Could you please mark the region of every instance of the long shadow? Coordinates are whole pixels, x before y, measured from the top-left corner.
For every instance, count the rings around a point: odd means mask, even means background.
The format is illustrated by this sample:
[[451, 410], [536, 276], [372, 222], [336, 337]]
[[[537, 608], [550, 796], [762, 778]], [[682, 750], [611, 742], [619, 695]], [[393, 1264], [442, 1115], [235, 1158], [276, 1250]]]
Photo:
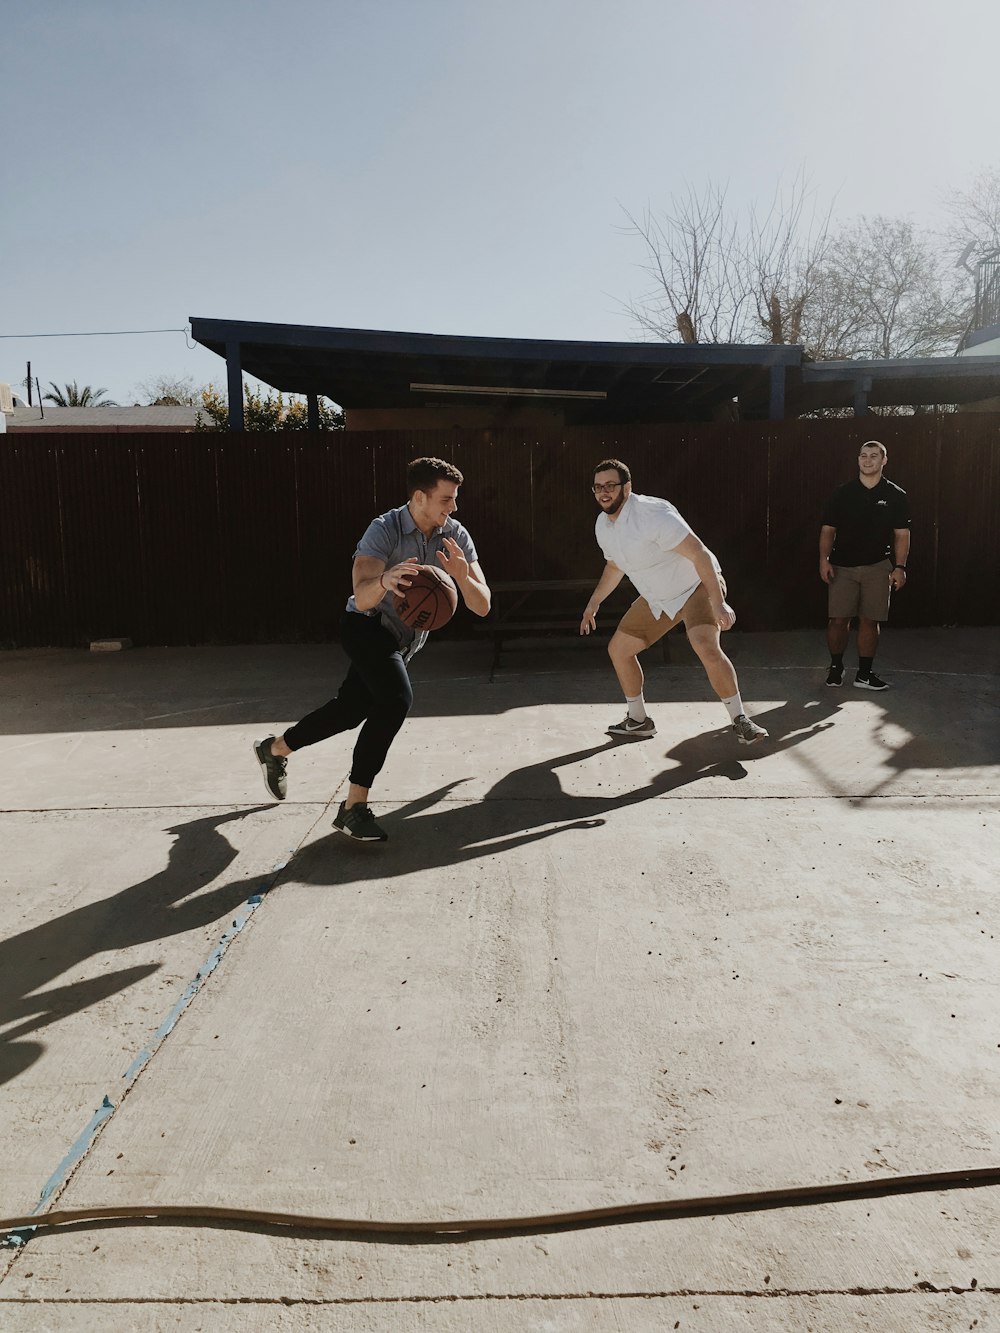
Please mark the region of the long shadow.
[[[747, 763], [801, 745], [831, 725], [840, 701], [825, 697], [818, 701], [789, 701], [757, 716], [770, 730], [770, 739], [749, 749], [737, 748], [728, 725], [679, 740], [663, 755], [671, 763], [642, 786], [617, 795], [573, 796], [564, 792], [558, 772], [620, 747], [658, 743], [608, 740], [510, 771], [477, 802], [442, 803], [468, 779], [462, 777], [393, 810], [383, 818], [392, 837], [388, 844], [357, 843], [333, 831], [296, 856], [293, 874], [298, 882], [328, 887], [369, 880], [387, 881], [419, 871], [443, 869], [514, 850], [574, 830], [592, 830], [606, 823], [606, 816], [712, 778], [740, 781], [748, 777]], [[219, 826], [267, 807], [257, 807], [176, 824], [170, 831], [176, 838], [166, 869], [100, 902], [88, 905], [0, 943], [0, 1025], [15, 1024], [0, 1040], [0, 1084], [22, 1072], [38, 1058], [44, 1047], [22, 1038], [136, 983], [159, 969], [158, 963], [135, 966], [60, 987], [42, 988], [97, 953], [109, 953], [206, 925], [225, 916], [245, 900], [258, 879], [237, 879], [199, 893], [199, 887], [218, 879], [237, 856]]]
[[205, 892], [198, 891], [222, 875], [238, 854], [219, 827], [268, 806], [197, 818], [166, 830], [175, 836], [166, 868], [110, 897], [83, 906], [0, 942], [0, 1026], [15, 1024], [0, 1036], [0, 1084], [21, 1073], [39, 1057], [45, 1046], [23, 1038], [71, 1014], [82, 1011], [160, 970], [160, 962], [141, 964], [61, 986], [49, 984], [99, 954], [109, 954], [208, 925], [232, 912], [247, 897], [249, 880], [232, 881]]
[[589, 830], [605, 824], [607, 815], [671, 793], [705, 779], [721, 777], [733, 782], [746, 778], [749, 772], [742, 761], [796, 747], [833, 724], [828, 717], [838, 709], [834, 701], [825, 701], [805, 716], [802, 704], [786, 703], [760, 716], [772, 734], [769, 740], [735, 754], [736, 743], [728, 726], [682, 740], [665, 753], [674, 762], [642, 786], [618, 795], [576, 796], [564, 793], [558, 772], [620, 747], [657, 743], [612, 740], [511, 770], [477, 802], [441, 804], [468, 779], [462, 777], [394, 810], [383, 819], [391, 838], [388, 844], [359, 844], [333, 833], [310, 846], [295, 859], [296, 880], [327, 887], [365, 879], [387, 880], [417, 871], [443, 869], [488, 855], [500, 854], [574, 830]]

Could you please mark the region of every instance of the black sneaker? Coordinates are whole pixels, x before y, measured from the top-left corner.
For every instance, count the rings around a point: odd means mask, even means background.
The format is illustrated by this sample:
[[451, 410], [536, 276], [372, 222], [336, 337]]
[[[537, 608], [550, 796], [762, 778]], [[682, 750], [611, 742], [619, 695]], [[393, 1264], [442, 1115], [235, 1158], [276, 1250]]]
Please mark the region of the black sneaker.
[[640, 739], [655, 737], [656, 731], [652, 718], [648, 716], [640, 722], [632, 719], [627, 714], [622, 722], [608, 726], [606, 735], [617, 736]]
[[826, 680], [827, 687], [843, 687], [845, 670], [843, 665], [831, 664]]
[[388, 835], [376, 821], [369, 806], [365, 804], [357, 804], [347, 809], [343, 801], [333, 822], [334, 828], [349, 836], [360, 840], [373, 841], [387, 841]]
[[270, 736], [252, 746], [261, 768], [268, 793], [275, 799], [280, 801], [286, 799], [287, 789], [287, 781], [286, 777], [287, 761], [285, 757], [274, 756], [271, 752], [271, 744], [275, 737]]
[[866, 677], [857, 675], [853, 683], [855, 688], [864, 689], [874, 691], [882, 691], [890, 688], [889, 684], [880, 678], [872, 672]]

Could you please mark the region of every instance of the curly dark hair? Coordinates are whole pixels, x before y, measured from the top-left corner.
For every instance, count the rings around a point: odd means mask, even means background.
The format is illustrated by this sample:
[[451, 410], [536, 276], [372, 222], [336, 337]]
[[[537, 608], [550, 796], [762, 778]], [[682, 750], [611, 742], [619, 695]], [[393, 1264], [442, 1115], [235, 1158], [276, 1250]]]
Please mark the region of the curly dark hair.
[[407, 494], [409, 499], [418, 490], [425, 492], [431, 492], [441, 480], [454, 482], [459, 485], [463, 484], [464, 478], [460, 470], [451, 463], [435, 457], [421, 457], [413, 460], [407, 465], [406, 478]]

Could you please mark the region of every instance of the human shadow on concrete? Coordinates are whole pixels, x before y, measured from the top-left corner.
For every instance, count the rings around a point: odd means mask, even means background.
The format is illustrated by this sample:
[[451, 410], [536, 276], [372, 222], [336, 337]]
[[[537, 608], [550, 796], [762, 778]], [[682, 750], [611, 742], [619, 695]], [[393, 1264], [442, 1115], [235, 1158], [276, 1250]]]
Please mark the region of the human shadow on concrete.
[[750, 747], [739, 746], [727, 725], [678, 742], [664, 754], [673, 763], [639, 787], [616, 794], [580, 796], [565, 793], [558, 772], [623, 746], [657, 746], [657, 739], [640, 742], [614, 739], [517, 768], [504, 776], [477, 802], [447, 801], [469, 778], [459, 778], [417, 799], [377, 815], [391, 837], [387, 844], [353, 842], [335, 831], [298, 854], [293, 871], [296, 881], [320, 885], [334, 885], [372, 878], [389, 879], [419, 871], [442, 869], [517, 849], [575, 830], [590, 830], [605, 824], [607, 815], [667, 795], [710, 778], [743, 781], [754, 757], [799, 745], [832, 724], [827, 718], [837, 708], [832, 702], [817, 715], [813, 710], [804, 718], [802, 705], [785, 704], [759, 716], [771, 733], [770, 739]]
[[909, 734], [901, 744], [893, 740], [885, 740], [885, 764], [897, 774], [907, 770], [946, 771], [968, 768], [995, 767], [1000, 765], [1000, 695], [995, 688], [990, 697], [977, 700], [974, 707], [962, 707], [961, 684], [933, 700], [911, 694], [903, 688], [877, 696], [883, 711], [875, 729], [877, 739], [883, 727], [896, 726]]
[[175, 836], [165, 869], [113, 895], [61, 915], [0, 942], [0, 1026], [15, 1025], [0, 1035], [0, 1084], [28, 1069], [45, 1049], [40, 1043], [23, 1039], [72, 1014], [80, 1012], [133, 985], [161, 969], [161, 961], [138, 964], [60, 986], [50, 984], [99, 955], [107, 955], [206, 926], [226, 916], [247, 899], [251, 882], [240, 879], [200, 892], [204, 887], [223, 876], [238, 854], [219, 828], [269, 805], [197, 818], [166, 830]]

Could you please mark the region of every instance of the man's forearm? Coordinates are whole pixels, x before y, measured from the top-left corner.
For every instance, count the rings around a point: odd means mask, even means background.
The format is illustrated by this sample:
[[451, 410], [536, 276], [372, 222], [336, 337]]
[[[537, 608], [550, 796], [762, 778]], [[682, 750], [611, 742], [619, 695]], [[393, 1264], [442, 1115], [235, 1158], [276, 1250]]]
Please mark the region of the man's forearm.
[[703, 550], [696, 557], [693, 562], [696, 571], [702, 584], [708, 593], [713, 612], [721, 611], [725, 602], [725, 598], [715, 565], [707, 550]]
[[905, 533], [899, 532], [894, 535], [894, 560], [897, 565], [904, 566], [907, 564], [910, 546], [910, 534], [907, 530]]
[[617, 587], [624, 577], [624, 571], [608, 562], [589, 600], [588, 606], [598, 607]]
[[380, 576], [357, 581], [354, 590], [355, 604], [360, 612], [364, 612], [370, 610], [379, 605], [389, 590], [383, 584]]
[[491, 608], [491, 593], [487, 584], [470, 574], [467, 578], [461, 581], [456, 580], [465, 603], [469, 610], [481, 617], [487, 616]]

